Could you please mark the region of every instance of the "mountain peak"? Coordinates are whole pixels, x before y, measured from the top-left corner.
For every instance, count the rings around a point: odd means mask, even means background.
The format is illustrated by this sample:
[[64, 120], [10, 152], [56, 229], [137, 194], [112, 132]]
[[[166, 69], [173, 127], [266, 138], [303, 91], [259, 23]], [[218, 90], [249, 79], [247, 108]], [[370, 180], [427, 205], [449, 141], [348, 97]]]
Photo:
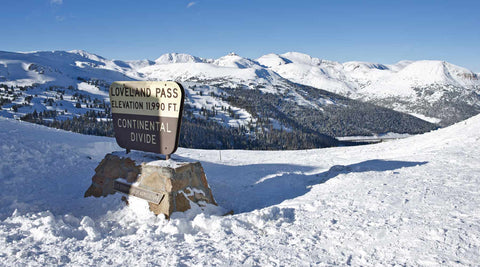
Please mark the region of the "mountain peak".
[[193, 56], [188, 54], [180, 53], [166, 53], [161, 56], [155, 60], [156, 65], [157, 64], [161, 64], [182, 63], [200, 63], [204, 61], [201, 58]]
[[240, 56], [233, 52], [232, 52], [227, 55], [220, 58], [219, 58], [213, 62], [213, 64], [224, 67], [231, 67], [243, 69], [248, 68], [254, 68], [259, 67], [259, 66], [258, 62], [252, 60], [247, 58], [244, 58]]
[[293, 62], [281, 56], [276, 54], [271, 53], [271, 54], [264, 55], [257, 59], [258, 62], [264, 66], [269, 67], [271, 67], [278, 66], [288, 64]]
[[[92, 53], [90, 53], [84, 50], [71, 50], [67, 53], [76, 54], [80, 56], [91, 60], [100, 61], [104, 60], [106, 59], [102, 57]], [[64, 52], [62, 51], [53, 51], [56, 52]]]
[[424, 83], [443, 83], [464, 86], [468, 86], [472, 82], [478, 80], [478, 76], [470, 70], [444, 61], [436, 60], [421, 60], [419, 61], [415, 61], [405, 67], [398, 72], [400, 76], [404, 77], [413, 78]]
[[322, 62], [322, 60], [318, 58], [314, 58], [307, 54], [298, 52], [289, 52], [279, 55], [289, 60], [294, 63], [306, 65], [320, 65]]

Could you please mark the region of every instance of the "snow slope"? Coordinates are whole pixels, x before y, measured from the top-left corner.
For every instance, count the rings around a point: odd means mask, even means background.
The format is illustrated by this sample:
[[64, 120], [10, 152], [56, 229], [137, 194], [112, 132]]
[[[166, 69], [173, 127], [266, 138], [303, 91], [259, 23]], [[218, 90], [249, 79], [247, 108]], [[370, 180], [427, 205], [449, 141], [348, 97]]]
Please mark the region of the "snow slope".
[[68, 86], [75, 85], [79, 77], [85, 77], [111, 81], [126, 79], [130, 80], [138, 78], [138, 74], [130, 69], [133, 66], [123, 62], [109, 60], [99, 56], [80, 50], [62, 51], [19, 53], [0, 51], [0, 66], [3, 66], [3, 72], [0, 68], [0, 82], [9, 85], [20, 85], [22, 86], [35, 84], [42, 85]]
[[205, 61], [197, 57], [186, 54], [178, 53], [168, 53], [161, 56], [157, 59], [155, 61], [156, 64], [161, 64], [182, 63], [198, 63], [203, 62]]
[[440, 85], [450, 85], [459, 87], [470, 88], [480, 85], [480, 80], [470, 71], [466, 69], [443, 61], [425, 60], [410, 63], [402, 68], [397, 65], [398, 71], [393, 71], [389, 74], [380, 77], [376, 80], [371, 81], [371, 83], [360, 91], [361, 94], [366, 95], [393, 96], [410, 97], [415, 96], [415, 92], [414, 88], [437, 84]]
[[[151, 215], [142, 200], [130, 198], [130, 206], [125, 206], [117, 195], [99, 199], [83, 199], [83, 193], [89, 185], [96, 166], [106, 153], [119, 149], [113, 139], [74, 134], [12, 120], [0, 118], [0, 247], [0, 260], [5, 266], [22, 265], [170, 265], [174, 266], [223, 265], [299, 266], [312, 265], [383, 265], [446, 266], [477, 265], [480, 257], [480, 149], [480, 115], [453, 126], [422, 135], [375, 145], [296, 151], [225, 151], [180, 149], [173, 159], [201, 160], [216, 199], [221, 208], [209, 207], [203, 211], [196, 209], [186, 213], [175, 213], [170, 221]], [[232, 209], [236, 215], [223, 217], [218, 215]]]
[[294, 52], [290, 52], [281, 55], [269, 54], [261, 57], [256, 61], [278, 73], [283, 77], [299, 83], [343, 94], [355, 93], [353, 96], [368, 96], [372, 98], [377, 98], [414, 95], [414, 88], [431, 85], [448, 85], [469, 88], [480, 86], [480, 80], [476, 74], [465, 68], [443, 61], [430, 60], [412, 61], [401, 61], [393, 65], [354, 61], [342, 63], [314, 58], [305, 54]]
[[266, 66], [285, 78], [298, 83], [345, 95], [348, 95], [355, 92], [355, 85], [349, 82], [342, 70], [342, 66], [340, 63], [318, 59], [305, 54], [294, 52], [291, 52], [280, 55], [270, 54], [259, 58], [258, 62]]

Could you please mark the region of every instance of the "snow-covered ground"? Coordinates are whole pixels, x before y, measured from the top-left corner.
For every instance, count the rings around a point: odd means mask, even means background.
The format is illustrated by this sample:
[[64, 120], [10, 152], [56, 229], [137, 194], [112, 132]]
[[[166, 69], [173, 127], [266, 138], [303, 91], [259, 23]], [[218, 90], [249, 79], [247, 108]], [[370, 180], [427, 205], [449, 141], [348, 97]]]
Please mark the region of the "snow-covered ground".
[[[201, 161], [216, 199], [221, 208], [194, 209], [186, 213], [176, 213], [169, 221], [148, 212], [144, 201], [131, 198], [129, 207], [116, 195], [99, 199], [82, 197], [90, 184], [94, 169], [105, 154], [119, 149], [113, 139], [75, 134], [0, 117], [0, 263], [7, 266], [39, 265], [111, 265], [132, 266], [161, 265], [200, 266], [204, 265], [245, 266], [371, 265], [444, 266], [479, 265], [480, 254], [480, 115], [439, 131], [390, 142], [364, 146], [295, 151], [226, 151], [179, 149], [173, 158]], [[235, 211], [234, 216], [218, 216], [224, 211]]]

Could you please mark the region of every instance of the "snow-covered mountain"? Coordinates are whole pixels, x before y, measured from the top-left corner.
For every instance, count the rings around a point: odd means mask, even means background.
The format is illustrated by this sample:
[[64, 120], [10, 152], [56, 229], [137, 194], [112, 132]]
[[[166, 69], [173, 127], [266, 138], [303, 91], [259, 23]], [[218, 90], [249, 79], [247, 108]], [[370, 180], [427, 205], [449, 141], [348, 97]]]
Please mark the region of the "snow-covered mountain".
[[[442, 61], [427, 60], [419, 61], [401, 61], [396, 64], [390, 65], [354, 61], [342, 63], [314, 58], [306, 54], [291, 52], [279, 55], [270, 53], [255, 60], [247, 59], [233, 53], [217, 59], [205, 59], [186, 54], [170, 53], [162, 55], [154, 61], [145, 60], [131, 61], [111, 60], [79, 50], [66, 52], [62, 51], [21, 53], [0, 52], [0, 83], [11, 85], [31, 85], [78, 86], [78, 78], [103, 80], [107, 84], [115, 80], [133, 79], [138, 80], [175, 80], [185, 82], [191, 81], [223, 87], [232, 87], [245, 86], [250, 89], [257, 88], [264, 92], [281, 94], [285, 92], [286, 83], [291, 82], [310, 86], [352, 98], [370, 102], [414, 115], [427, 120], [445, 125], [464, 119], [480, 112], [480, 80], [479, 75], [467, 69]], [[296, 101], [306, 104], [305, 100], [301, 98]]]
[[116, 80], [153, 80], [162, 79], [182, 81], [202, 80], [207, 81], [217, 81], [217, 85], [225, 86], [229, 85], [234, 87], [238, 84], [246, 84], [251, 88], [262, 87], [262, 91], [279, 92], [275, 87], [282, 85], [285, 80], [273, 71], [265, 68], [255, 61], [243, 58], [233, 53], [215, 60], [211, 59], [204, 59], [185, 54], [170, 53], [162, 55], [154, 61], [144, 60], [131, 61], [111, 60], [80, 50], [73, 51], [31, 52], [26, 53], [0, 52], [0, 83], [10, 86], [38, 86], [42, 87], [55, 86], [78, 86], [79, 80], [100, 80], [107, 84]]
[[155, 60], [156, 65], [157, 64], [162, 64], [183, 63], [198, 63], [206, 61], [202, 59], [197, 57], [186, 54], [172, 53], [168, 53], [161, 56]]
[[251, 62], [231, 54], [217, 60], [202, 59], [189, 55], [172, 53], [163, 55], [154, 61], [145, 60], [131, 61], [110, 60], [84, 51], [74, 51], [65, 52], [61, 51], [20, 53], [6, 52], [0, 52], [0, 115], [7, 117], [20, 117], [35, 111], [40, 112], [54, 110], [61, 114], [59, 119], [78, 114], [83, 114], [92, 109], [96, 112], [108, 112], [102, 102], [109, 102], [108, 95], [108, 88], [111, 82], [121, 80], [175, 80], [184, 83], [187, 93], [187, 104], [194, 109], [194, 113], [198, 115], [201, 109], [215, 110], [220, 123], [225, 125], [238, 127], [255, 121], [251, 114], [239, 107], [235, 107], [212, 94], [220, 94], [227, 95], [219, 87], [230, 87], [234, 88], [244, 85], [248, 88], [262, 88], [262, 90], [276, 93], [283, 90], [274, 90], [273, 86], [279, 87], [287, 82], [273, 71], [250, 67]]
[[[54, 110], [64, 113], [66, 117], [72, 114], [83, 114], [93, 107], [99, 113], [108, 104], [107, 88], [111, 82], [119, 80], [175, 80], [184, 83], [187, 93], [187, 106], [192, 108], [192, 116], [207, 116], [228, 127], [269, 128], [270, 126], [259, 126], [259, 122], [269, 123], [276, 129], [299, 129], [292, 120], [313, 112], [317, 120], [301, 122], [301, 131], [314, 131], [337, 136], [342, 135], [378, 134], [387, 131], [411, 132], [401, 128], [381, 127], [364, 129], [351, 123], [359, 118], [339, 117], [333, 114], [346, 114], [344, 107], [358, 106], [339, 96], [346, 97], [411, 114], [424, 120], [445, 125], [470, 117], [480, 112], [480, 83], [478, 75], [466, 69], [442, 61], [402, 61], [394, 65], [360, 62], [350, 62], [342, 63], [314, 58], [305, 54], [291, 52], [279, 55], [269, 54], [253, 60], [232, 53], [217, 59], [206, 59], [186, 54], [171, 53], [162, 55], [154, 61], [146, 60], [127, 61], [111, 60], [83, 51], [66, 51], [17, 53], [0, 51], [0, 88], [1, 106], [0, 115], [8, 117], [23, 116], [34, 111]], [[320, 130], [318, 125], [325, 125], [326, 120], [329, 124], [344, 125], [331, 130]], [[366, 118], [365, 121], [384, 121], [388, 116], [401, 117], [392, 113], [381, 118]], [[372, 116], [376, 108], [368, 108], [369, 112], [359, 112], [364, 116]], [[61, 98], [60, 108], [54, 101]], [[403, 122], [404, 126], [418, 123]], [[238, 98], [238, 94], [243, 94], [243, 100]], [[251, 102], [265, 101], [259, 105]], [[295, 114], [294, 109], [304, 110]], [[422, 127], [421, 133], [430, 127]], [[103, 107], [99, 102], [107, 102]], [[319, 89], [312, 92], [311, 87]], [[212, 113], [206, 115], [205, 109]]]
[[[385, 65], [376, 63], [358, 62], [350, 62], [342, 63], [322, 60], [298, 53], [288, 53], [280, 55], [270, 54], [259, 58], [258, 62], [273, 70], [282, 76], [295, 82], [338, 93], [356, 99], [365, 100], [404, 112], [419, 115], [423, 118], [435, 122], [440, 122], [444, 125], [450, 124], [480, 112], [480, 76], [470, 70], [442, 61], [427, 60], [419, 61], [401, 61], [393, 65]], [[473, 112], [465, 112], [461, 105], [467, 105]]]
[[313, 58], [305, 54], [289, 52], [281, 55], [271, 54], [260, 57], [257, 62], [275, 71], [285, 78], [304, 84], [342, 94], [348, 94], [358, 97], [380, 98], [385, 97], [411, 97], [416, 95], [415, 88], [433, 85], [447, 85], [477, 90], [480, 85], [480, 80], [478, 75], [467, 69], [442, 61], [427, 60], [417, 61], [401, 61], [393, 65], [385, 65], [376, 63], [360, 62], [355, 61], [342, 63]]
[[[426, 134], [374, 145], [295, 151], [254, 151], [232, 150], [200, 150], [180, 148], [172, 159], [200, 161], [219, 207], [194, 208], [186, 213], [174, 213], [170, 220], [154, 216], [145, 201], [130, 197], [127, 207], [119, 194], [97, 199], [83, 197], [96, 167], [105, 154], [120, 149], [112, 138], [81, 135], [8, 119], [0, 118], [0, 228], [0, 257], [2, 266], [78, 265], [149, 266], [257, 266], [377, 266], [391, 265], [414, 266], [476, 266], [480, 257], [480, 199], [478, 191], [480, 184], [480, 115], [458, 124]], [[232, 209], [235, 215], [220, 216]]]
[[122, 79], [127, 79], [129, 80], [139, 78], [132, 67], [138, 66], [138, 62], [129, 64], [128, 62], [108, 60], [96, 55], [83, 51], [74, 50], [69, 52], [61, 51], [24, 53], [0, 52], [0, 83], [5, 84], [9, 86], [14, 85], [24, 86], [41, 85], [49, 86], [50, 85], [62, 86], [77, 85], [78, 77], [89, 77], [106, 81]]
[[[232, 53], [218, 59], [204, 59], [185, 54], [170, 53], [163, 55], [154, 61], [146, 60], [127, 61], [111, 60], [83, 51], [26, 52], [24, 53], [0, 52], [0, 116], [15, 117], [60, 128], [97, 134], [113, 134], [108, 125], [101, 125], [102, 131], [84, 129], [79, 125], [72, 127], [72, 123], [61, 122], [84, 114], [90, 118], [95, 117], [108, 122], [109, 110], [108, 88], [111, 82], [121, 80], [173, 80], [182, 82], [186, 91], [186, 118], [188, 122], [181, 127], [193, 127], [184, 141], [196, 147], [209, 147], [238, 148], [238, 144], [252, 144], [256, 148], [286, 149], [280, 140], [290, 139], [292, 147], [320, 147], [332, 145], [332, 140], [326, 142], [324, 135], [337, 136], [382, 134], [387, 132], [408, 133], [413, 134], [433, 130], [434, 125], [400, 113], [352, 100], [329, 92], [293, 82], [280, 74], [272, 67], [268, 67], [265, 59], [251, 60]], [[271, 60], [294, 67], [301, 64], [317, 65], [334, 63], [311, 58], [297, 53], [290, 53], [282, 57], [270, 54]], [[213, 143], [200, 145], [196, 132], [209, 129]], [[244, 136], [238, 140], [222, 140], [218, 138], [233, 135]], [[218, 124], [231, 129], [221, 133], [216, 129]]]

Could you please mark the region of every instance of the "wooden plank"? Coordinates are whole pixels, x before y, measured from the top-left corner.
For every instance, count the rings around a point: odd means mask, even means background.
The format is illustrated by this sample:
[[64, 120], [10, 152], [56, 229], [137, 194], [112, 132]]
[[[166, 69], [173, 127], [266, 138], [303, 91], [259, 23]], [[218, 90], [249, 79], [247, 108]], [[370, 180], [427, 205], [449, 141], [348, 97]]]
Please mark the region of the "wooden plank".
[[161, 192], [156, 192], [148, 190], [138, 187], [125, 183], [115, 180], [114, 183], [114, 190], [118, 191], [119, 192], [133, 196], [146, 200], [155, 204], [159, 204], [163, 199], [165, 196], [165, 194]]

